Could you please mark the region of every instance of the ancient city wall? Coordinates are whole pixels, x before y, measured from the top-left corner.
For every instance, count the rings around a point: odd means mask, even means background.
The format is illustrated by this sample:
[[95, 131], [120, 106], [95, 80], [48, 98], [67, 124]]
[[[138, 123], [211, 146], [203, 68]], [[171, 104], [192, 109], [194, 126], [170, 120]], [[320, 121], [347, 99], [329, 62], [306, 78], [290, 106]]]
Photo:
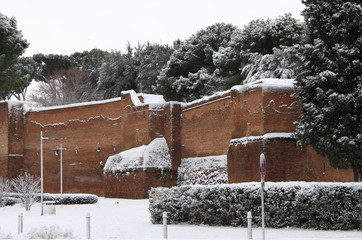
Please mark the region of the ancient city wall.
[[231, 100], [230, 91], [208, 98], [188, 104], [185, 104], [182, 109], [181, 133], [182, 151], [182, 158], [197, 157], [221, 155], [226, 155], [233, 126], [231, 115]]
[[[294, 130], [293, 122], [299, 119], [299, 103], [295, 97], [292, 81], [266, 79], [254, 83], [235, 87], [228, 91], [185, 104], [177, 102], [166, 102], [154, 104], [147, 102], [144, 95], [137, 95], [132, 91], [124, 92], [120, 98], [100, 102], [36, 109], [25, 103], [0, 102], [0, 177], [13, 178], [23, 171], [27, 171], [36, 176], [40, 176], [40, 131], [45, 138], [56, 137], [57, 139], [43, 140], [44, 166], [44, 186], [46, 192], [60, 192], [60, 144], [64, 148], [62, 152], [63, 160], [63, 192], [90, 193], [111, 197], [144, 198], [151, 187], [162, 186], [168, 187], [176, 184], [177, 174], [182, 158], [186, 158], [227, 155], [228, 178], [230, 183], [256, 181], [260, 180], [259, 155], [263, 152], [267, 159], [267, 181], [353, 181], [352, 170], [338, 170], [331, 167], [326, 159], [315, 153], [310, 147], [304, 148], [297, 146], [292, 134]], [[164, 171], [150, 168], [146, 169], [140, 168], [125, 174], [114, 175], [104, 174], [103, 169], [108, 157], [126, 150], [148, 144], [157, 137], [165, 137], [171, 158], [171, 169]]]

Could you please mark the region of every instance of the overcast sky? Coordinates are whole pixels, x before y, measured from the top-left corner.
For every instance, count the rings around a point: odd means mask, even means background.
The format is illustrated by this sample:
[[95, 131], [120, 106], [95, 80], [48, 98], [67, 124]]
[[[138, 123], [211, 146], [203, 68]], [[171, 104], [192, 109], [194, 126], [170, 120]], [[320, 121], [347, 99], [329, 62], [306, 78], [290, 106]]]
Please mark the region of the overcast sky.
[[117, 50], [124, 51], [128, 41], [135, 47], [139, 41], [142, 45], [147, 42], [168, 44], [172, 45], [173, 41], [177, 39], [185, 40], [198, 31], [218, 22], [230, 23], [241, 28], [252, 20], [263, 18], [275, 18], [286, 13], [292, 13], [293, 17], [303, 20], [300, 14], [304, 7], [300, 0], [0, 0], [0, 12], [9, 17], [13, 16], [17, 19], [18, 29], [22, 31], [24, 37], [30, 44], [25, 55], [30, 56], [37, 53], [52, 54], [69, 54], [95, 48], [106, 50]]

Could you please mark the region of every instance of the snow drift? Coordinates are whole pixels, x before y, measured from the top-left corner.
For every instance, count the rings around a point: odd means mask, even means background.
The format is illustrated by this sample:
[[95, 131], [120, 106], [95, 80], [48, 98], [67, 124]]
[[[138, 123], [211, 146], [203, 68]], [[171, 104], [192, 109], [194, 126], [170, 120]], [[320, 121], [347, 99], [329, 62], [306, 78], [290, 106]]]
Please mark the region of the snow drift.
[[105, 166], [103, 170], [105, 174], [115, 174], [120, 173], [142, 167], [145, 168], [150, 168], [171, 169], [171, 158], [169, 153], [169, 149], [165, 138], [156, 138], [147, 145], [148, 146], [144, 145], [127, 150], [111, 156], [107, 160]]

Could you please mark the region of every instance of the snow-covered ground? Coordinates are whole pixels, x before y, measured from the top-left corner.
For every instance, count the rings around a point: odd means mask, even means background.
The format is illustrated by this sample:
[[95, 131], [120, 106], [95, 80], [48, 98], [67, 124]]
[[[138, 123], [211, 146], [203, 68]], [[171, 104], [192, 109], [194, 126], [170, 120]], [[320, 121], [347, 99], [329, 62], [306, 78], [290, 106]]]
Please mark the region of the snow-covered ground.
[[[91, 239], [163, 239], [163, 230], [162, 225], [155, 225], [150, 222], [150, 215], [148, 211], [148, 200], [135, 200], [117, 199], [99, 198], [98, 204], [89, 205], [68, 205], [61, 207], [56, 205], [56, 215], [48, 215], [40, 216], [40, 204], [38, 203], [28, 212], [18, 204], [11, 207], [0, 208], [0, 236], [11, 234], [14, 239], [24, 239], [25, 236], [18, 236], [18, 217], [19, 213], [23, 213], [24, 217], [24, 233], [28, 233], [36, 228], [39, 229], [44, 226], [50, 226], [55, 225], [66, 232], [72, 231], [75, 238], [82, 239], [86, 239], [86, 215], [90, 212], [91, 220]], [[168, 225], [168, 239], [247, 239], [247, 230], [241, 227], [197, 226], [185, 224]], [[336, 239], [362, 240], [362, 231], [325, 231], [294, 229], [266, 229], [266, 239], [296, 239], [301, 240], [312, 239], [316, 240], [327, 239], [338, 240]], [[253, 229], [253, 239], [262, 239], [260, 227]]]

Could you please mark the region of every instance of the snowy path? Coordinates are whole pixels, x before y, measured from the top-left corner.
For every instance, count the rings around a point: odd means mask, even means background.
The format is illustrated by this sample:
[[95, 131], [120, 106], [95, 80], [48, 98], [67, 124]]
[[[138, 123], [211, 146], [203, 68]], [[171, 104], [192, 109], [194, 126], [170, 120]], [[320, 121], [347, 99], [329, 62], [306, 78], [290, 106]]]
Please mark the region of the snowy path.
[[[86, 225], [85, 217], [88, 211], [91, 216], [91, 239], [162, 239], [162, 225], [154, 225], [150, 222], [150, 218], [148, 210], [148, 200], [104, 199], [106, 198], [99, 198], [99, 203], [92, 205], [72, 205], [60, 207], [56, 206], [56, 215], [48, 215], [40, 216], [40, 204], [37, 204], [32, 207], [31, 211], [27, 212], [19, 204], [11, 207], [0, 208], [0, 233], [5, 234], [11, 234], [13, 238], [22, 238], [17, 235], [18, 227], [17, 229], [18, 214], [22, 212], [24, 215], [24, 232], [27, 233], [32, 229], [47, 226], [56, 225], [63, 229], [71, 229], [74, 236], [80, 239], [85, 239]], [[203, 225], [199, 226], [195, 226], [186, 224], [169, 225], [168, 239], [247, 239], [247, 233], [245, 228], [235, 227], [212, 227]], [[294, 239], [301, 240], [312, 239], [317, 240], [326, 239], [339, 240], [343, 239], [354, 240], [362, 240], [362, 231], [322, 231], [291, 229], [266, 229], [266, 239]], [[261, 239], [261, 228], [253, 230], [253, 239]]]

